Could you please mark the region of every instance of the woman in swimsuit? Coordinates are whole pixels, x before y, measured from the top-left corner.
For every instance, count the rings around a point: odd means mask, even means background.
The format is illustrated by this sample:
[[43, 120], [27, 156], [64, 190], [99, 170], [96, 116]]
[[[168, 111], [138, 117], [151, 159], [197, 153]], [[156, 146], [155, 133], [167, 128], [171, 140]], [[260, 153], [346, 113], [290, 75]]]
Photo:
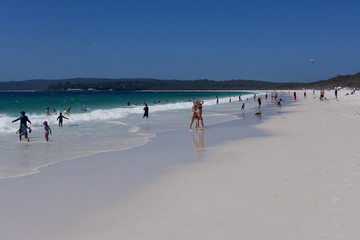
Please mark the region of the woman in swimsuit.
[[199, 101], [197, 101], [198, 111], [198, 118], [201, 122], [202, 127], [205, 128], [203, 121], [202, 114], [202, 106], [204, 103], [204, 101], [197, 100]]
[[196, 119], [196, 128], [200, 127], [199, 126], [199, 120], [197, 101], [194, 101], [193, 104], [194, 104], [192, 108], [192, 114], [190, 126], [190, 130], [192, 127], [192, 125], [195, 119]]

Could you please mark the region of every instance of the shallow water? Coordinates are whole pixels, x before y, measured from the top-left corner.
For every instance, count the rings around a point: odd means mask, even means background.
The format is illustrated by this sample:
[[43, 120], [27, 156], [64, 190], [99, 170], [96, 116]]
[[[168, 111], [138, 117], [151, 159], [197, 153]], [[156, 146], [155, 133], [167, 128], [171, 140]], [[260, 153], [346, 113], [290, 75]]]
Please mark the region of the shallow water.
[[[199, 99], [204, 100], [203, 117], [207, 127], [211, 128], [223, 123], [242, 118], [240, 109], [243, 102], [239, 102], [238, 96], [241, 95], [246, 105], [246, 110], [255, 109], [257, 104], [253, 99], [253, 93], [237, 92], [156, 92], [128, 93], [105, 92], [81, 93], [68, 92], [44, 93], [0, 93], [1, 106], [0, 117], [0, 149], [2, 153], [0, 157], [0, 178], [6, 178], [36, 173], [39, 167], [49, 165], [61, 161], [68, 160], [101, 152], [132, 149], [145, 144], [162, 132], [175, 131], [189, 128], [192, 104], [191, 99]], [[31, 121], [32, 133], [29, 135], [31, 142], [19, 142], [16, 133], [19, 123], [11, 123], [23, 109]], [[64, 119], [63, 127], [57, 127], [57, 114], [46, 115], [45, 110], [47, 106], [58, 109], [63, 109], [71, 105], [71, 113], [68, 120]], [[127, 106], [127, 101], [134, 102], [146, 101], [149, 105], [150, 113], [148, 119], [143, 119], [143, 104]], [[46, 119], [53, 131], [49, 142], [45, 142], [42, 124]], [[220, 104], [216, 104], [215, 96], [219, 96]], [[82, 112], [81, 107], [87, 107], [87, 112]], [[228, 103], [231, 97], [232, 103]], [[120, 154], [119, 160], [123, 159]]]

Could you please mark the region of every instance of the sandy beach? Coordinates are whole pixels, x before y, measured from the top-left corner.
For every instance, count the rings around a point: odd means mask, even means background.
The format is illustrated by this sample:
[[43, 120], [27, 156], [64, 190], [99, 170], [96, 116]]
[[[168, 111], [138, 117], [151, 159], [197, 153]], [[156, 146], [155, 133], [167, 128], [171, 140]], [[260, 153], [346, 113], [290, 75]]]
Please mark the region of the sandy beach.
[[[156, 152], [144, 152], [158, 161], [153, 164], [136, 164], [130, 160], [139, 161], [136, 155], [126, 163], [117, 162], [115, 153], [103, 153], [75, 161], [58, 164], [32, 176], [0, 180], [0, 190], [5, 196], [0, 201], [1, 211], [0, 228], [5, 240], [20, 239], [54, 240], [131, 239], [182, 239], [245, 239], [252, 240], [267, 239], [280, 240], [297, 239], [302, 240], [359, 239], [360, 207], [360, 154], [358, 150], [359, 132], [357, 125], [360, 119], [360, 93], [345, 96], [346, 91], [342, 89], [339, 93], [339, 100], [335, 101], [333, 92], [326, 92], [327, 101], [319, 101], [318, 96], [308, 90], [306, 99], [299, 90], [297, 102], [256, 125], [254, 131], [262, 132], [263, 136], [254, 135], [244, 139], [227, 142], [218, 146], [204, 147], [200, 144], [181, 143], [182, 137], [173, 150], [174, 156], [179, 155], [185, 158], [183, 162], [174, 162], [166, 168], [157, 168], [173, 157]], [[129, 188], [126, 183], [119, 180], [118, 176], [127, 172], [126, 166], [134, 168], [132, 172], [138, 172]], [[107, 159], [105, 167], [98, 158]], [[189, 161], [190, 156], [196, 156], [196, 161]]]

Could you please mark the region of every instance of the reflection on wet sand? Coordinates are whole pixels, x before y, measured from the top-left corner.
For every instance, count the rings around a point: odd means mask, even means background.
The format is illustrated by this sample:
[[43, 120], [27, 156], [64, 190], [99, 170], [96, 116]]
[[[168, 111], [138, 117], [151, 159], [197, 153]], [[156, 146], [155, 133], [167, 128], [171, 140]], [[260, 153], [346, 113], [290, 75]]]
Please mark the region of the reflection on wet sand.
[[194, 137], [195, 133], [194, 135], [193, 131], [190, 131], [190, 134], [195, 151], [196, 151], [197, 157], [201, 157], [200, 156], [204, 149], [204, 130], [196, 129], [196, 137]]
[[246, 120], [246, 117], [244, 112], [242, 110], [241, 116], [242, 114], [242, 119], [245, 120]]

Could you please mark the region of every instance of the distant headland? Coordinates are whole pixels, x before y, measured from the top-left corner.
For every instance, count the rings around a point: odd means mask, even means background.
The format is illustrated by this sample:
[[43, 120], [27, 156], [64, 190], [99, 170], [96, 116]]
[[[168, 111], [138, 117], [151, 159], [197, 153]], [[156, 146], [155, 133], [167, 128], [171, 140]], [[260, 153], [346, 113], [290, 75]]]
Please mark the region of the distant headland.
[[332, 89], [336, 87], [360, 88], [360, 71], [359, 73], [348, 75], [339, 75], [330, 79], [306, 83], [285, 83], [249, 80], [235, 80], [217, 81], [205, 79], [193, 80], [163, 80], [147, 78], [123, 78], [117, 79], [95, 78], [74, 78], [54, 80], [34, 79], [35, 80], [16, 81], [0, 82], [0, 91], [83, 91], [138, 91], [145, 90], [149, 91], [154, 90], [250, 90], [293, 89]]

